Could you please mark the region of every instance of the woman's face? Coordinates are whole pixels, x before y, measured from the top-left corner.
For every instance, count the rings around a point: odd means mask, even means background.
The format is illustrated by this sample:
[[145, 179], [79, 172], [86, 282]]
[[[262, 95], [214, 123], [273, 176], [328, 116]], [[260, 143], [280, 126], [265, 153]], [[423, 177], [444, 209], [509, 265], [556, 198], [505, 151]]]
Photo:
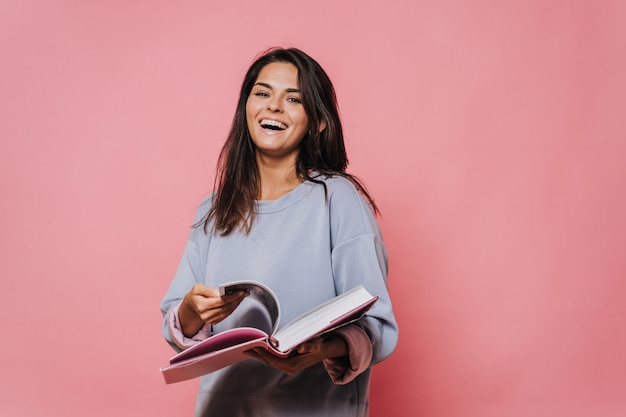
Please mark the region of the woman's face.
[[246, 102], [246, 113], [248, 130], [257, 150], [257, 157], [267, 161], [282, 161], [295, 163], [301, 141], [308, 131], [309, 121], [302, 102], [298, 79], [298, 71], [294, 64], [277, 62], [268, 64], [262, 68]]

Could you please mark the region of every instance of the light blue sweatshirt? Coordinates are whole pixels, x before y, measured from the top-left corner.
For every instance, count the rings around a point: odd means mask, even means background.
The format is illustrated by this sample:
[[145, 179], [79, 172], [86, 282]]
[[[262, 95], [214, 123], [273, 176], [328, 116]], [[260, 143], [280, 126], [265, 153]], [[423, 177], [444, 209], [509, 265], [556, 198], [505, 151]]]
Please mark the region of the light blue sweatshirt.
[[[270, 287], [278, 298], [281, 308], [281, 323], [285, 324], [327, 300], [361, 284], [371, 293], [380, 297], [369, 312], [355, 324], [364, 331], [371, 344], [371, 363], [363, 369], [349, 369], [355, 365], [346, 366], [344, 379], [333, 376], [334, 384], [324, 364], [320, 363], [290, 377], [252, 358], [201, 377], [195, 416], [285, 416], [367, 416], [369, 404], [369, 386], [371, 366], [389, 356], [396, 346], [398, 331], [386, 285], [387, 269], [387, 256], [380, 231], [370, 206], [349, 181], [341, 177], [325, 178], [328, 194], [326, 199], [323, 186], [307, 181], [279, 199], [270, 201], [258, 201], [257, 214], [253, 228], [248, 235], [237, 231], [225, 237], [204, 233], [202, 226], [192, 229], [178, 270], [160, 306], [165, 318], [162, 330], [166, 339], [177, 351], [180, 345], [168, 324], [168, 312], [175, 310], [186, 293], [198, 282], [215, 288], [226, 282], [238, 280], [256, 280]], [[233, 327], [252, 326], [269, 330], [269, 324], [255, 300], [246, 299], [229, 317], [217, 325], [205, 327], [194, 339], [198, 340]], [[197, 210], [196, 222], [204, 217], [211, 204], [209, 197]]]

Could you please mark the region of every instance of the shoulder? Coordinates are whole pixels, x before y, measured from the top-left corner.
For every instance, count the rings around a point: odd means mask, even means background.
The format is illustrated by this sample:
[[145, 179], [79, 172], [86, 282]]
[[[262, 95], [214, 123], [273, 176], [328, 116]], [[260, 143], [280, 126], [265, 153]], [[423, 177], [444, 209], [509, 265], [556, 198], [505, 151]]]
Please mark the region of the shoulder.
[[211, 208], [213, 201], [214, 193], [210, 194], [203, 199], [199, 205], [196, 210], [194, 221], [195, 224], [200, 221], [207, 216]]
[[348, 193], [358, 193], [355, 186], [350, 180], [346, 178], [341, 176], [336, 175], [331, 177], [322, 177], [320, 178], [327, 186], [330, 191]]
[[329, 213], [331, 224], [331, 228], [339, 240], [346, 240], [359, 235], [372, 233], [376, 234], [380, 233], [373, 209], [364, 196], [359, 192], [354, 184], [348, 179], [341, 176], [333, 176], [316, 178], [323, 181], [327, 188], [326, 202]]
[[329, 204], [336, 209], [344, 208], [352, 212], [357, 209], [366, 211], [371, 213], [372, 209], [370, 205], [362, 194], [357, 189], [355, 185], [347, 178], [340, 176], [334, 176], [330, 177], [319, 178], [326, 184], [327, 190], [327, 196]]
[[[199, 242], [205, 240], [211, 234], [210, 230], [212, 229], [212, 221], [205, 226], [213, 201], [213, 194], [204, 197], [196, 208], [190, 232], [190, 239]], [[208, 233], [204, 231], [209, 231]]]
[[329, 197], [336, 194], [338, 195], [357, 196], [361, 196], [354, 184], [347, 178], [339, 175], [328, 176], [324, 175], [321, 175], [313, 178], [318, 181], [321, 181], [325, 186]]

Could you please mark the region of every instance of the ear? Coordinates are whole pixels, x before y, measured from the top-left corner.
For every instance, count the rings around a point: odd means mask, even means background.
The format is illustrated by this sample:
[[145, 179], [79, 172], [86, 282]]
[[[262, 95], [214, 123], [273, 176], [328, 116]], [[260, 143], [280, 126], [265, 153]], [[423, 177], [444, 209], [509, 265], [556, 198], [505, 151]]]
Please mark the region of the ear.
[[319, 131], [320, 133], [324, 131], [327, 125], [325, 120], [321, 120], [319, 124]]

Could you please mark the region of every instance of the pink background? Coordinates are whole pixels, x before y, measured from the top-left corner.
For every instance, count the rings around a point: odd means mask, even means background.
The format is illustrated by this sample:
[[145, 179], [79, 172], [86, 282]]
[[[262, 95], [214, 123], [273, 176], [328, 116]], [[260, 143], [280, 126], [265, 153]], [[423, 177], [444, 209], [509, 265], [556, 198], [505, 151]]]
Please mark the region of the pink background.
[[0, 175], [1, 276], [0, 413], [4, 416], [167, 416], [192, 414], [197, 381], [165, 386], [158, 371], [172, 353], [161, 337], [159, 302], [178, 264], [195, 207], [211, 186], [216, 156], [229, 127], [240, 82], [254, 56], [269, 45], [297, 46], [309, 52], [327, 69], [338, 89], [352, 171], [365, 179], [383, 211], [382, 226], [391, 257], [390, 287], [401, 329], [400, 345], [392, 358], [375, 369], [372, 390], [372, 416], [483, 417], [626, 416], [626, 192], [626, 2], [620, 1], [332, 1], [301, 2], [127, 1], [59, 1], [5, 0], [0, 2]]

